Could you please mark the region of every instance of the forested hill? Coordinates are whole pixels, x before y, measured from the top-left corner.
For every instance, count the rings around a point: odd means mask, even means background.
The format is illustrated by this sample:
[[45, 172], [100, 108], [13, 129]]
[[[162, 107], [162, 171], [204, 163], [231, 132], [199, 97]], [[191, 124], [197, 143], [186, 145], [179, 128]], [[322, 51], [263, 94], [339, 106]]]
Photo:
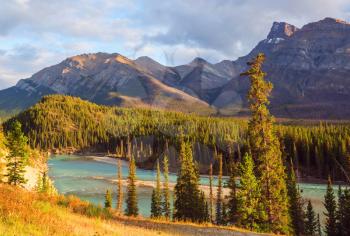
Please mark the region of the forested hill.
[[[66, 152], [81, 151], [109, 152], [119, 156], [134, 155], [139, 166], [147, 168], [153, 168], [155, 159], [165, 154], [169, 156], [171, 168], [175, 170], [178, 164], [177, 157], [178, 146], [181, 140], [188, 140], [192, 142], [194, 155], [199, 164], [200, 171], [206, 174], [210, 163], [214, 163], [214, 169], [218, 168], [214, 157], [216, 152], [222, 153], [224, 157], [224, 172], [228, 170], [228, 164], [234, 160], [240, 160], [241, 156], [247, 149], [246, 135], [247, 121], [230, 118], [213, 118], [160, 110], [110, 107], [97, 105], [74, 97], [58, 95], [51, 95], [45, 97], [37, 104], [13, 118], [19, 120], [23, 126], [23, 130], [29, 138], [31, 146], [53, 151], [61, 150]], [[350, 146], [350, 124], [285, 125], [276, 125], [276, 131], [281, 141], [283, 154], [287, 164], [292, 159], [300, 177], [308, 177], [325, 178], [330, 174], [336, 179], [346, 180], [345, 172], [350, 170], [350, 160], [348, 151]], [[11, 120], [4, 123], [5, 130]]]

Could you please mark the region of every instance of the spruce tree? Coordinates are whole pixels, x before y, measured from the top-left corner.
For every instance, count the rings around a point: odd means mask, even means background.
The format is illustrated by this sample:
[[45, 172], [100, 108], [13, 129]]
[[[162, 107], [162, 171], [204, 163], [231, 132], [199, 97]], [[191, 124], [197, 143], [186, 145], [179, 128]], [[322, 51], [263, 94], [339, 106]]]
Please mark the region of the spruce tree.
[[235, 224], [237, 222], [239, 215], [238, 217], [237, 210], [237, 190], [236, 177], [237, 167], [235, 163], [232, 163], [230, 169], [230, 175], [228, 183], [228, 186], [230, 190], [230, 193], [228, 197], [228, 220], [231, 224]]
[[254, 163], [252, 157], [247, 153], [243, 158], [243, 159], [239, 167], [240, 181], [240, 188], [237, 194], [237, 214], [239, 215], [238, 224], [242, 227], [252, 230], [257, 231], [261, 230], [263, 227], [260, 223], [266, 220], [266, 215], [264, 215], [262, 202], [260, 202], [261, 196], [261, 191], [257, 180], [254, 171]]
[[343, 192], [340, 190], [338, 201], [337, 220], [337, 235], [340, 236], [350, 235], [350, 193], [349, 189], [345, 189]]
[[339, 236], [346, 235], [348, 234], [344, 234], [344, 224], [346, 224], [345, 220], [346, 216], [346, 206], [345, 195], [342, 191], [342, 189], [340, 185], [339, 184], [338, 195], [338, 207], [336, 213], [336, 217], [337, 223], [336, 221], [337, 227], [337, 235]]
[[137, 198], [136, 191], [136, 183], [135, 185], [136, 177], [136, 169], [135, 160], [133, 156], [131, 156], [129, 163], [129, 170], [128, 183], [127, 190], [126, 207], [125, 214], [128, 216], [137, 216], [138, 214]]
[[322, 230], [321, 225], [320, 216], [321, 215], [317, 214], [317, 230], [318, 236], [322, 236]]
[[228, 221], [228, 218], [227, 205], [224, 201], [222, 204], [222, 210], [221, 221], [221, 225], [226, 225]]
[[210, 222], [213, 223], [214, 221], [214, 206], [213, 189], [213, 169], [212, 164], [210, 164], [209, 175], [209, 214]]
[[199, 216], [198, 222], [208, 222], [209, 217], [208, 206], [207, 202], [205, 198], [205, 195], [203, 191], [200, 191], [199, 208]]
[[300, 191], [297, 185], [296, 178], [294, 170], [292, 163], [291, 165], [288, 172], [288, 177], [287, 182], [288, 194], [290, 201], [289, 207], [289, 211], [291, 219], [291, 224], [293, 229], [294, 235], [303, 235], [304, 229], [304, 214], [302, 197], [301, 196]]
[[223, 214], [222, 209], [223, 205], [222, 192], [222, 156], [220, 153], [218, 156], [219, 167], [218, 180], [217, 192], [216, 201], [216, 223], [220, 225], [220, 224], [224, 223], [222, 222], [223, 220], [222, 218]]
[[48, 192], [49, 188], [49, 184], [47, 174], [48, 173], [44, 172], [42, 178], [42, 182], [41, 187], [42, 185], [41, 192], [46, 193]]
[[326, 216], [325, 231], [328, 236], [335, 236], [337, 233], [336, 214], [337, 208], [337, 204], [335, 198], [334, 192], [331, 181], [330, 176], [328, 178], [327, 190], [326, 193], [324, 200], [324, 205], [326, 210], [325, 215]]
[[21, 129], [21, 124], [16, 120], [11, 123], [10, 129], [7, 133], [6, 138], [7, 142], [5, 144], [9, 151], [9, 152], [6, 158], [7, 160], [6, 169], [7, 167], [7, 172], [5, 176], [7, 177], [7, 182], [11, 185], [24, 185], [27, 181], [24, 176], [25, 171], [25, 167], [27, 163], [28, 153], [27, 145], [28, 139], [23, 133]]
[[118, 174], [117, 175], [118, 179], [117, 186], [117, 200], [116, 209], [119, 214], [123, 213], [122, 212], [123, 195], [122, 178], [122, 164], [120, 159], [118, 159], [118, 165], [117, 170]]
[[175, 186], [174, 219], [178, 220], [189, 221], [200, 221], [201, 217], [200, 207], [201, 203], [200, 199], [199, 182], [199, 174], [198, 169], [196, 165], [193, 160], [192, 152], [190, 144], [184, 143], [184, 141], [181, 145], [179, 157], [181, 162], [181, 166], [178, 173], [177, 182]]
[[109, 209], [110, 208], [112, 207], [112, 197], [111, 192], [108, 188], [106, 191], [105, 198], [105, 202], [104, 204], [105, 208]]
[[158, 218], [162, 216], [162, 197], [161, 190], [160, 175], [160, 171], [159, 160], [157, 160], [157, 168], [156, 183], [156, 187], [157, 188], [153, 189], [152, 195], [151, 208], [151, 217], [154, 218]]
[[274, 128], [274, 119], [267, 107], [269, 103], [268, 99], [273, 87], [272, 83], [265, 81], [265, 74], [262, 70], [262, 65], [265, 60], [264, 54], [260, 53], [252, 61], [247, 63], [251, 67], [245, 72], [241, 74], [250, 77], [250, 88], [248, 94], [248, 99], [252, 116], [248, 125], [248, 138], [252, 156], [256, 164], [256, 172], [258, 180], [261, 185], [261, 201], [265, 209], [264, 210], [267, 214], [267, 219], [266, 226], [268, 231], [272, 231], [278, 233], [287, 233], [290, 231], [289, 226], [288, 201], [286, 184], [285, 181], [286, 177], [282, 159], [279, 140], [276, 136]]
[[170, 196], [169, 183], [169, 169], [168, 158], [165, 154], [163, 162], [163, 173], [164, 177], [163, 190], [163, 213], [166, 219], [169, 220], [171, 216]]
[[314, 211], [310, 200], [309, 199], [307, 206], [306, 212], [305, 215], [306, 215], [305, 222], [305, 235], [312, 236], [316, 235], [318, 229], [317, 227], [317, 223], [316, 216]]

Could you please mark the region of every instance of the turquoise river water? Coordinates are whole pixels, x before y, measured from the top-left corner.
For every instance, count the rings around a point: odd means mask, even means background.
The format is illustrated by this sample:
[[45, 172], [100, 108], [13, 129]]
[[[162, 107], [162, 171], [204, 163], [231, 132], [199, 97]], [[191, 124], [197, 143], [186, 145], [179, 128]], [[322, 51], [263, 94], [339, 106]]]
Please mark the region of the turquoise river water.
[[[112, 181], [116, 179], [116, 163], [108, 159], [87, 157], [72, 155], [55, 155], [50, 158], [48, 162], [50, 178], [54, 181], [55, 186], [59, 193], [67, 195], [75, 195], [84, 200], [103, 205], [104, 201], [104, 195], [107, 189], [111, 189], [113, 193], [113, 199], [115, 205], [116, 193], [116, 184]], [[305, 199], [310, 199], [315, 207], [317, 213], [320, 213], [321, 219], [323, 219], [323, 199], [326, 189], [326, 185], [322, 184], [318, 184], [300, 183], [299, 186]], [[150, 212], [150, 206], [152, 187], [146, 185], [137, 187], [139, 211], [143, 216], [149, 216]], [[156, 172], [152, 170], [137, 169], [136, 173], [139, 180], [146, 181], [154, 181]], [[123, 162], [122, 172], [124, 180], [128, 174], [128, 168], [127, 163]], [[205, 176], [201, 176], [201, 185], [208, 185], [208, 178]], [[170, 182], [176, 182], [176, 174], [170, 174], [169, 179]], [[125, 197], [125, 189], [124, 190]]]

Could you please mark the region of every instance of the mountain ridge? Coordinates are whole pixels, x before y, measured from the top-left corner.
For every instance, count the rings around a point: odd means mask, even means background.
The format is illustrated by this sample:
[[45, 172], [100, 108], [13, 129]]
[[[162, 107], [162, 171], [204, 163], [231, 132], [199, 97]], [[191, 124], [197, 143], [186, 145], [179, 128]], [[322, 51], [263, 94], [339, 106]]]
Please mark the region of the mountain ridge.
[[172, 67], [163, 65], [149, 57], [145, 56], [132, 60], [117, 53], [105, 53], [83, 54], [70, 57], [56, 65], [45, 68], [27, 79], [21, 80], [13, 87], [0, 91], [0, 110], [23, 109], [35, 103], [44, 95], [55, 93], [77, 96], [103, 105], [134, 106], [151, 106], [175, 110], [181, 108], [186, 112], [197, 112], [207, 114], [236, 115], [247, 115], [246, 93], [249, 87], [249, 80], [239, 76], [247, 68], [246, 63], [259, 52], [264, 52], [267, 58], [263, 68], [267, 73], [267, 77], [274, 85], [270, 106], [273, 114], [280, 117], [322, 119], [339, 119], [350, 118], [350, 76], [350, 24], [341, 20], [327, 17], [325, 19], [307, 24], [300, 28], [285, 22], [274, 22], [266, 38], [260, 41], [250, 53], [233, 61], [226, 60], [216, 63], [210, 63], [202, 58], [196, 58], [187, 64]]

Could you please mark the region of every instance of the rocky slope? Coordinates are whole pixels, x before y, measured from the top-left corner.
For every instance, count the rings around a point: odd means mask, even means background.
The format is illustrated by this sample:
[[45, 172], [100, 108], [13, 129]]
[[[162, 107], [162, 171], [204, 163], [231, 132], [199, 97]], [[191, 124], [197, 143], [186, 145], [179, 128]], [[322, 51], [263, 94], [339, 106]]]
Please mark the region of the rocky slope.
[[[255, 55], [260, 52], [264, 52], [267, 58], [264, 68], [267, 73], [267, 78], [273, 82], [274, 86], [272, 97], [271, 108], [274, 114], [284, 117], [295, 118], [322, 118], [341, 119], [350, 117], [350, 24], [343, 21], [330, 18], [326, 18], [318, 22], [308, 24], [299, 29], [286, 23], [274, 23], [274, 24], [267, 38], [259, 43], [247, 56], [240, 58], [233, 63], [237, 71], [242, 71], [246, 69], [246, 62]], [[220, 103], [225, 99], [225, 103], [219, 105], [228, 107], [233, 105], [245, 107], [243, 96], [245, 96], [248, 84], [246, 79], [240, 79], [237, 73], [230, 82], [223, 87], [222, 91], [217, 99]]]
[[69, 58], [58, 64], [44, 69], [35, 74], [29, 79], [21, 80], [13, 87], [0, 92], [0, 108], [5, 109], [22, 109], [31, 105], [38, 101], [43, 95], [50, 94], [66, 94], [76, 96], [101, 104], [127, 106], [153, 106], [172, 110], [177, 109], [187, 112], [194, 111], [201, 113], [210, 114], [213, 110], [207, 103], [175, 88], [169, 86], [159, 81], [150, 73], [131, 60], [118, 54], [97, 53], [95, 54], [85, 54]]
[[267, 73], [267, 78], [274, 83], [271, 106], [272, 111], [276, 116], [293, 118], [338, 119], [350, 118], [350, 24], [330, 17], [323, 20], [305, 25], [300, 29], [287, 23], [281, 22], [274, 23], [266, 39], [262, 40], [249, 54], [234, 61], [225, 60], [214, 65], [198, 57], [188, 64], [174, 67], [169, 67], [162, 65], [148, 57], [141, 57], [133, 61], [118, 54], [99, 53], [95, 54], [86, 54], [69, 58], [57, 65], [43, 69], [28, 79], [19, 81], [15, 87], [0, 91], [0, 110], [20, 110], [34, 104], [42, 95], [54, 93], [74, 95], [101, 104], [127, 106], [153, 106], [170, 109], [198, 112], [207, 114], [215, 112], [226, 115], [247, 115], [246, 93], [249, 86], [249, 80], [238, 75], [247, 68], [246, 63], [259, 52], [265, 53], [267, 58], [264, 68]]

